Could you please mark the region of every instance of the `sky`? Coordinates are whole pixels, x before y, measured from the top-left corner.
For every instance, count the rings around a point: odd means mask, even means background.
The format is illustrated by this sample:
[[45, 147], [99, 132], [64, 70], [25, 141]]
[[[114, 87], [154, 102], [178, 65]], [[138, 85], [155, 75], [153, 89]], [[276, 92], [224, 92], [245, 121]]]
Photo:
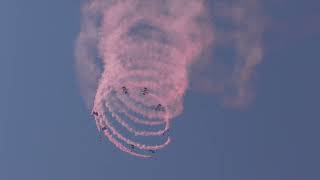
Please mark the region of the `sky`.
[[184, 104], [184, 112], [173, 120], [172, 130], [173, 143], [151, 160], [138, 159], [121, 152], [107, 141], [99, 142], [95, 124], [80, 94], [74, 70], [74, 44], [80, 25], [80, 1], [48, 0], [1, 0], [0, 5], [0, 83], [0, 179], [7, 180], [51, 180], [58, 179], [62, 180], [137, 179], [143, 180], [178, 179], [257, 180], [320, 180], [320, 156], [319, 131], [320, 119], [318, 107], [320, 87], [318, 81], [320, 26], [317, 22], [320, 16], [319, 10], [320, 2], [316, 1], [280, 0], [260, 1], [267, 16], [264, 37], [264, 60], [258, 67], [254, 85], [256, 93], [255, 100], [245, 109], [235, 109], [221, 106], [213, 97], [196, 91], [187, 91]]

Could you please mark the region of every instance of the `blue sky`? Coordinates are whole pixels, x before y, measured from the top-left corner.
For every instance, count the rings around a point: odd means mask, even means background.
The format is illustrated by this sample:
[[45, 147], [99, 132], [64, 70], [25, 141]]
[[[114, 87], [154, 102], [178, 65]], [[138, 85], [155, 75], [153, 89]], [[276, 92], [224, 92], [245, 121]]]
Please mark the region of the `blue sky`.
[[95, 125], [81, 98], [77, 85], [73, 65], [74, 61], [73, 52], [74, 41], [79, 30], [79, 1], [50, 0], [1, 0], [0, 5], [0, 20], [2, 24], [0, 30], [0, 79], [1, 83], [0, 96], [0, 179], [7, 180], [23, 179], [28, 180], [81, 180], [116, 179], [121, 180], [132, 179], [149, 180], [172, 179], [263, 180], [320, 180], [320, 169], [319, 118], [319, 97], [320, 87], [318, 76], [319, 60], [320, 26], [316, 23], [320, 15], [315, 7], [319, 7], [320, 3], [315, 1], [270, 0], [262, 2], [270, 20], [265, 35], [265, 53], [264, 62], [259, 66], [256, 84], [257, 97], [254, 103], [247, 109], [242, 111], [220, 107], [218, 103], [204, 95], [189, 91], [186, 96], [184, 113], [173, 121], [173, 134], [174, 142], [154, 159], [146, 161], [129, 156], [119, 151], [107, 141], [99, 144]]

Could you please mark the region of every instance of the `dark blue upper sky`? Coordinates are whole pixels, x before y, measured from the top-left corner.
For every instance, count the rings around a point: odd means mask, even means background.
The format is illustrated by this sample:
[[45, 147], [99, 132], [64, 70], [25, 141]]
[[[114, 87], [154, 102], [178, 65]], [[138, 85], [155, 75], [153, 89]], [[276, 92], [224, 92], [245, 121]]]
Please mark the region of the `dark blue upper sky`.
[[318, 70], [320, 66], [319, 55], [320, 27], [318, 23], [320, 2], [310, 0], [304, 1], [299, 0], [265, 1], [263, 6], [269, 17], [265, 35], [265, 53], [264, 62], [259, 66], [256, 86], [257, 96], [255, 101], [248, 109], [240, 111], [221, 107], [210, 97], [192, 92], [187, 93], [184, 113], [174, 120], [172, 134], [174, 141], [171, 145], [152, 160], [142, 160], [126, 155], [115, 148], [107, 141], [99, 144], [95, 125], [79, 94], [74, 71], [73, 44], [79, 30], [79, 0], [68, 1], [64, 0], [0, 0], [0, 83], [0, 180], [86, 180], [111, 179], [120, 180], [135, 179], [144, 180], [177, 179], [192, 180], [196, 179], [239, 180], [320, 180], [319, 107], [319, 97], [320, 87]]

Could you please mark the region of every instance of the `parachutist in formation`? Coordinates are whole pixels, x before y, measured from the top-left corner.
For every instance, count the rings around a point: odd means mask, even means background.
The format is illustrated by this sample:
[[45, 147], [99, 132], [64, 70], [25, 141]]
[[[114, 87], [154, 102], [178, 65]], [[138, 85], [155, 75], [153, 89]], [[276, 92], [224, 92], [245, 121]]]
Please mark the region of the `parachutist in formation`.
[[124, 86], [123, 85], [122, 90], [124, 94], [128, 94], [128, 89]]
[[92, 115], [97, 116], [99, 115], [98, 112], [94, 111], [93, 110]]
[[148, 151], [154, 154], [155, 152], [156, 151], [151, 149]]
[[165, 135], [169, 132], [169, 129], [165, 130], [167, 131], [164, 131], [162, 135], [164, 136]]
[[155, 108], [156, 111], [159, 111], [164, 112], [165, 110], [165, 108], [160, 104], [158, 104]]
[[130, 144], [131, 149], [134, 149], [136, 147], [132, 144]]
[[148, 90], [145, 86], [141, 91], [141, 94], [144, 95], [148, 94]]
[[104, 131], [108, 128], [105, 126], [100, 129], [103, 131]]
[[[99, 133], [99, 142], [103, 141], [102, 140], [103, 134], [104, 133]], [[99, 129], [103, 132], [104, 132], [104, 131], [108, 129], [106, 128], [108, 127], [104, 126]]]

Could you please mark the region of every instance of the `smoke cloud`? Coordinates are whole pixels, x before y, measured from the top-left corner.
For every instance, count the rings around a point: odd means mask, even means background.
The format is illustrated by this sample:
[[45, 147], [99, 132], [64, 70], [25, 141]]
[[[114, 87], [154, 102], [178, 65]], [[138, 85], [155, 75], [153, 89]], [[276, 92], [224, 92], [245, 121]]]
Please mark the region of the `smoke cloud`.
[[[224, 102], [230, 104], [242, 104], [249, 99], [250, 95], [248, 88], [256, 65], [260, 63], [262, 57], [261, 38], [261, 28], [258, 24], [257, 5], [252, 1], [240, 4], [226, 3], [222, 2], [211, 4], [202, 0], [89, 0], [82, 7], [82, 26], [75, 46], [76, 68], [82, 93], [88, 106], [92, 110], [98, 129], [119, 149], [132, 155], [145, 158], [151, 157], [154, 152], [163, 148], [171, 142], [169, 134], [171, 120], [183, 112], [183, 98], [188, 88], [214, 93], [223, 96]], [[226, 57], [214, 55], [232, 48], [233, 51], [226, 52]], [[229, 57], [228, 63], [221, 59]]]
[[237, 2], [229, 1], [215, 1], [210, 4], [215, 38], [212, 44], [202, 55], [195, 65], [191, 69], [190, 88], [197, 91], [215, 95], [222, 100], [223, 105], [239, 108], [246, 107], [253, 99], [255, 95], [252, 84], [257, 66], [262, 62], [263, 56], [263, 45], [262, 38], [264, 27], [264, 17], [261, 8], [256, 0], [246, 0]]

